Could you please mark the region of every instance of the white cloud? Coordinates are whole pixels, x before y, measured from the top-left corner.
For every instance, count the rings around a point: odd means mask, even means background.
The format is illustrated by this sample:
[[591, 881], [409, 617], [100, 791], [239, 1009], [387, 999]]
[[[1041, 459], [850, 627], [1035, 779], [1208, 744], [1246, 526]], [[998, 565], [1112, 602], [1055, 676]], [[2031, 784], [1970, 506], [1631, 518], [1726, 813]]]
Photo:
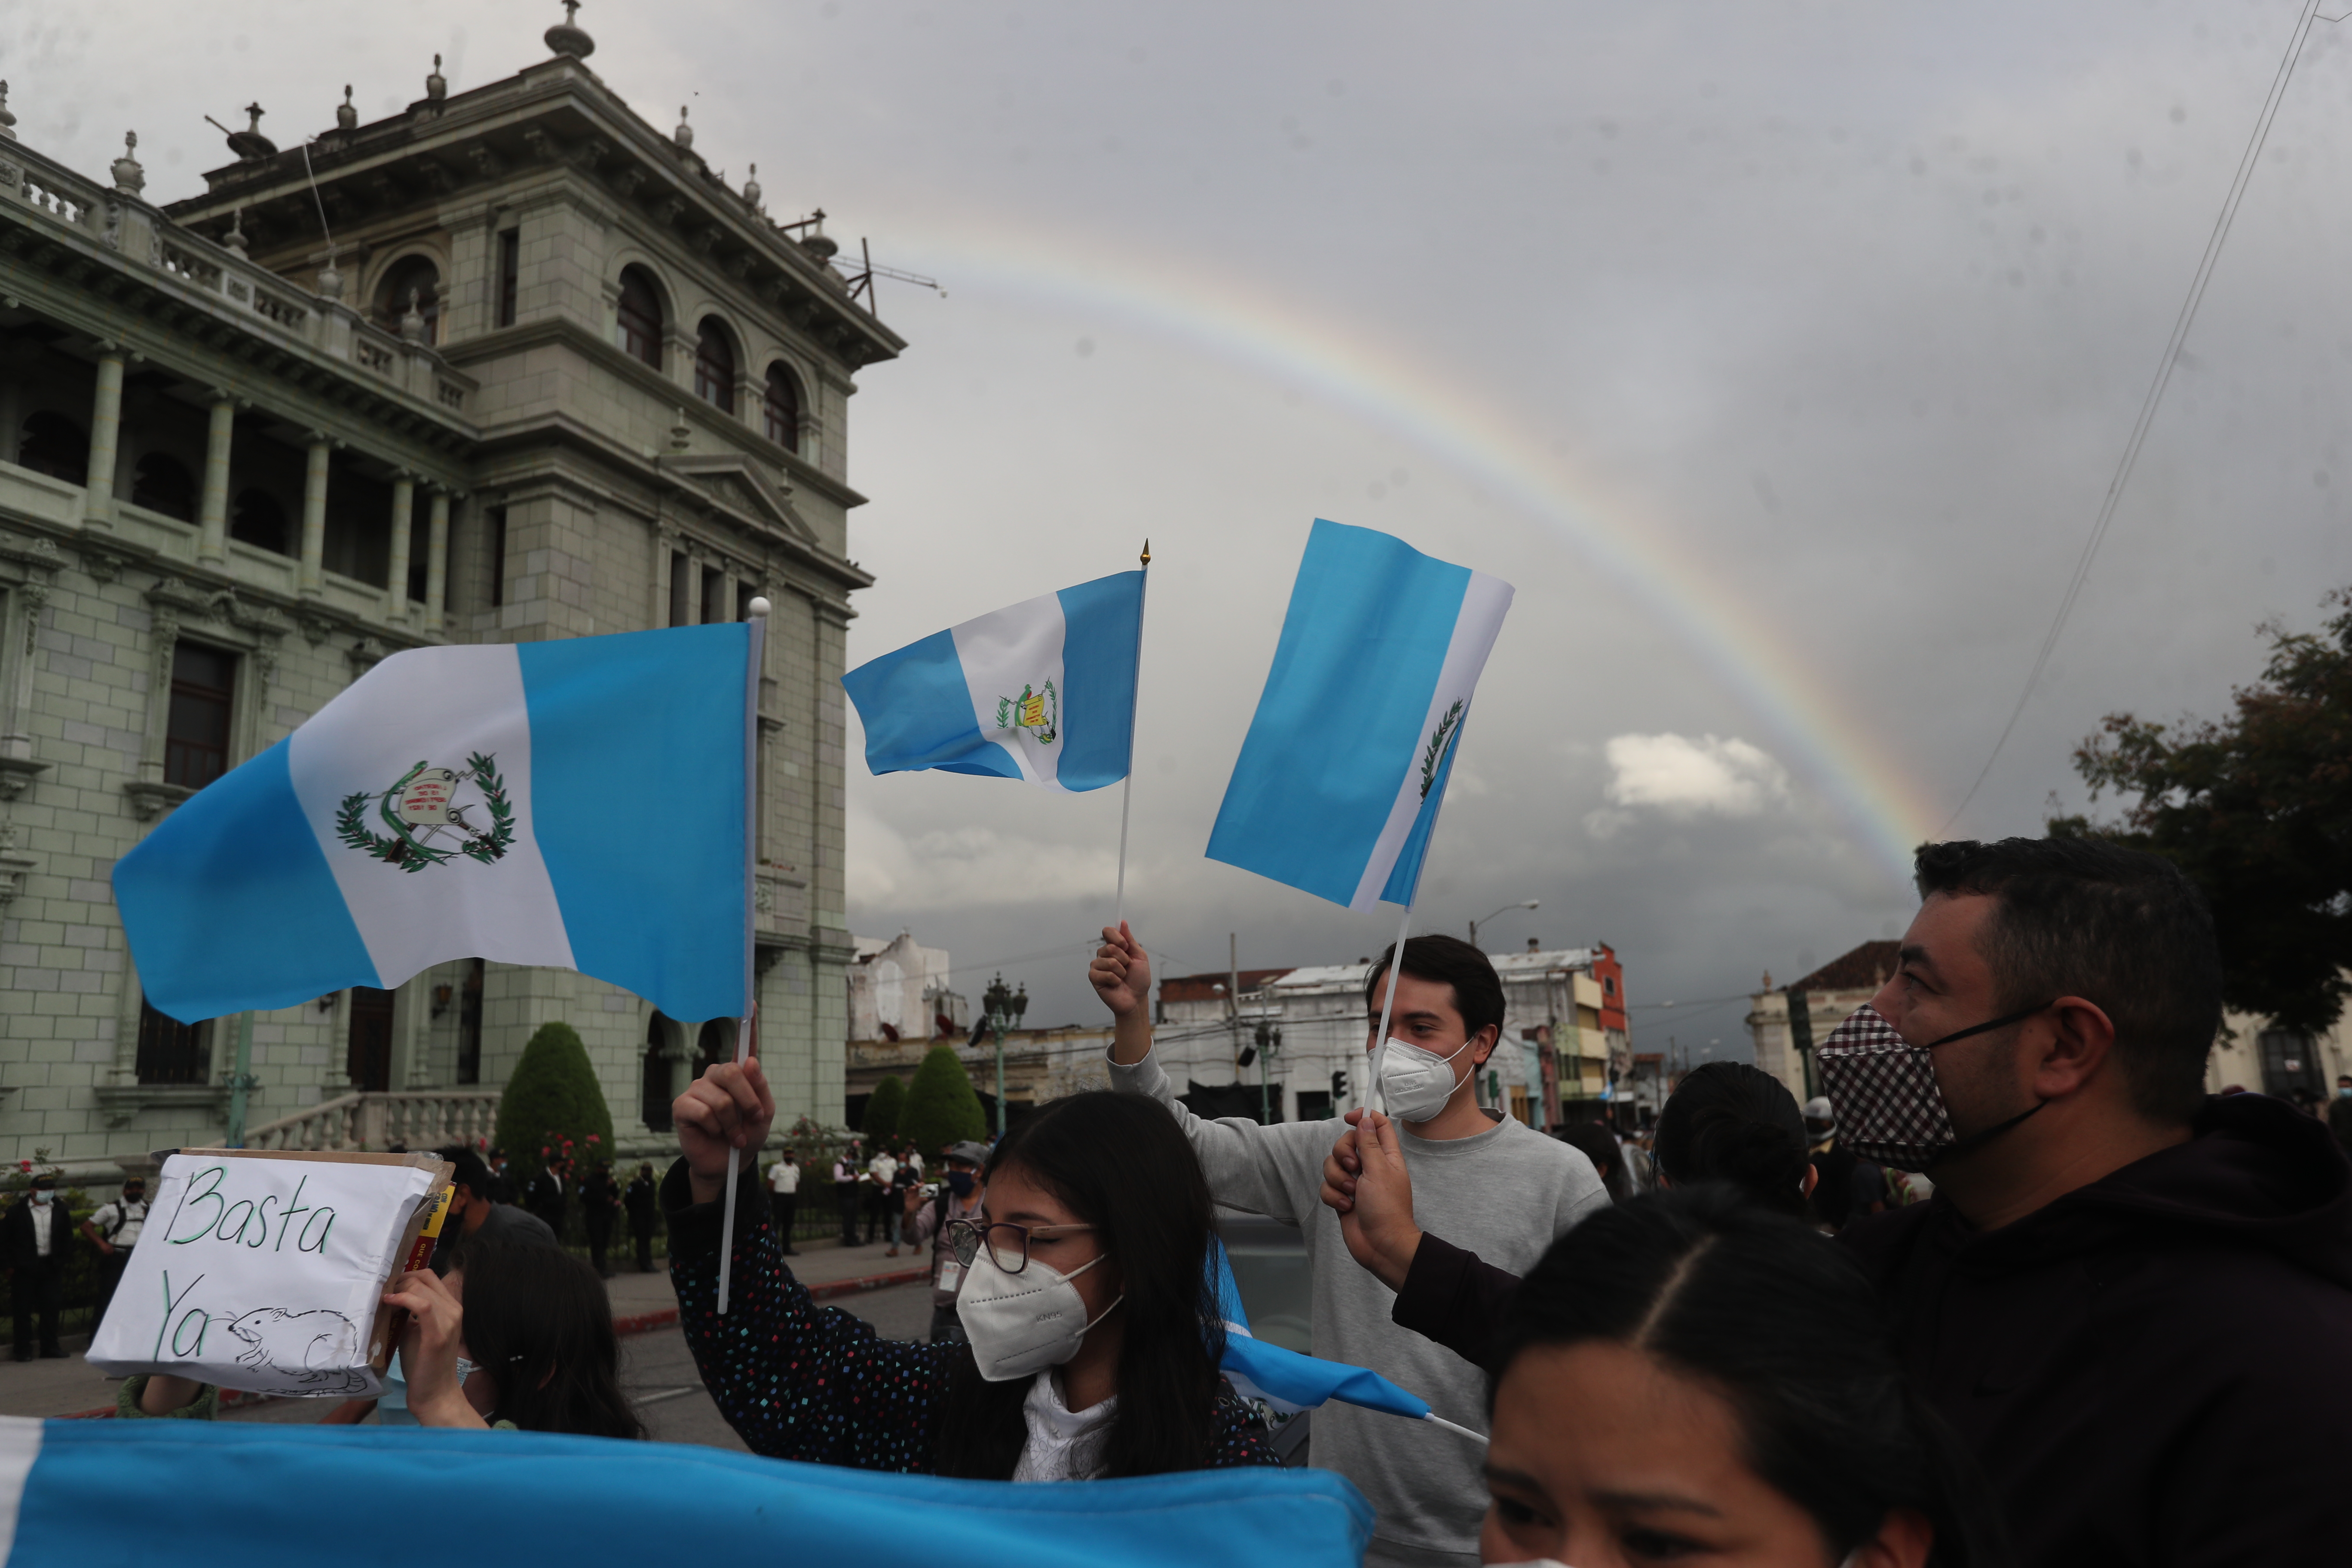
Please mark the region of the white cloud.
[[[1610, 805], [1622, 808], [1652, 807], [1675, 818], [1708, 814], [1737, 817], [1750, 817], [1789, 798], [1788, 774], [1769, 754], [1746, 741], [1706, 735], [1695, 738], [1672, 733], [1647, 735], [1628, 733], [1611, 738], [1603, 751], [1612, 774], [1603, 793]], [[1621, 812], [1594, 814], [1587, 826], [1601, 837], [1630, 820]]]
[[889, 918], [959, 908], [1028, 904], [1111, 893], [1116, 880], [1116, 849], [1051, 845], [981, 825], [906, 833], [853, 799], [847, 816], [846, 896], [855, 920], [887, 914]]

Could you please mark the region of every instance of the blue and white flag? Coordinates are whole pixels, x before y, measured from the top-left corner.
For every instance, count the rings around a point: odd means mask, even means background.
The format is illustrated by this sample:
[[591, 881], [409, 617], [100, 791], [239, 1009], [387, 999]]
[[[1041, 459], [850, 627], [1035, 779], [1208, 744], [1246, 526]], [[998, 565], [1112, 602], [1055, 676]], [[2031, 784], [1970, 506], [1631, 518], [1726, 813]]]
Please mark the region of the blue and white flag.
[[842, 678], [866, 731], [866, 757], [872, 773], [931, 770], [1015, 779], [1068, 792], [1088, 791], [1117, 782], [1129, 773], [1145, 573], [1133, 570], [1007, 606], [871, 660]]
[[1207, 855], [1361, 911], [1380, 901], [1411, 904], [1475, 687], [1514, 594], [1510, 584], [1423, 555], [1388, 534], [1318, 520], [1313, 524], [1268, 677], [1213, 828]]
[[391, 988], [431, 964], [464, 957], [572, 969], [631, 990], [675, 1018], [742, 1017], [747, 1010], [755, 626], [741, 623], [520, 644], [425, 647], [386, 657], [287, 738], [187, 799], [114, 868], [115, 897], [148, 1001], [184, 1022], [292, 1005], [352, 985]]
[[1216, 1276], [1216, 1290], [1226, 1335], [1220, 1368], [1240, 1394], [1260, 1399], [1285, 1415], [1319, 1406], [1332, 1400], [1417, 1420], [1426, 1420], [1475, 1440], [1481, 1436], [1436, 1416], [1427, 1402], [1369, 1369], [1287, 1350], [1254, 1337], [1223, 1243], [1213, 1240], [1209, 1267]]
[[1369, 1543], [1373, 1511], [1351, 1485], [1331, 1470], [1248, 1467], [1052, 1485], [943, 1479], [778, 1461], [713, 1447], [521, 1432], [185, 1421], [46, 1421], [0, 1416], [0, 1561], [9, 1568], [410, 1568], [444, 1541], [458, 1542], [468, 1563], [772, 1563], [801, 1568], [1355, 1568]]

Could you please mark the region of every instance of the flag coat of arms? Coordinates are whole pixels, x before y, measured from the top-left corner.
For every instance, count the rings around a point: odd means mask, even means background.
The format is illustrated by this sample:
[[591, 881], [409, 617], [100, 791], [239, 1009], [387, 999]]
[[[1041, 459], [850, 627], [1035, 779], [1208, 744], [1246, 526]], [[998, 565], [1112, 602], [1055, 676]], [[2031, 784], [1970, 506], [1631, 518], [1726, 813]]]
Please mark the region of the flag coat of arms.
[[1267, 679], [1225, 794], [1206, 854], [1360, 911], [1381, 900], [1410, 906], [1477, 682], [1514, 595], [1511, 585], [1480, 572], [1433, 559], [1385, 533], [1318, 520], [1312, 527]]
[[747, 1012], [756, 626], [744, 623], [528, 643], [417, 648], [387, 657], [288, 737], [190, 797], [115, 867], [115, 897], [148, 1001], [183, 1022], [292, 1005], [352, 985], [393, 987], [431, 964], [466, 957], [572, 969], [627, 988], [677, 1018], [740, 1017]]
[[1145, 573], [1132, 570], [992, 611], [870, 661], [841, 678], [865, 727], [866, 761], [872, 773], [933, 770], [1021, 780], [1069, 793], [1093, 790], [1118, 781], [1129, 773]]

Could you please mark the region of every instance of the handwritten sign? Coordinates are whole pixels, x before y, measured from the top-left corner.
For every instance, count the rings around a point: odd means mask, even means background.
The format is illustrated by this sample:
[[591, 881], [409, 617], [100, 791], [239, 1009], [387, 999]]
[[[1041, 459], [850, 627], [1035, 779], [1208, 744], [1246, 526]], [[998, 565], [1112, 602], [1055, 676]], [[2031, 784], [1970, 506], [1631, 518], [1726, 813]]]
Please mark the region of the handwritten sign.
[[446, 1201], [447, 1166], [430, 1155], [278, 1154], [268, 1152], [208, 1150], [176, 1152], [163, 1162], [141, 1240], [86, 1357], [89, 1364], [113, 1375], [166, 1372], [232, 1388], [290, 1396], [373, 1397], [390, 1351], [390, 1311], [379, 1300], [389, 1279], [410, 1262], [420, 1232]]

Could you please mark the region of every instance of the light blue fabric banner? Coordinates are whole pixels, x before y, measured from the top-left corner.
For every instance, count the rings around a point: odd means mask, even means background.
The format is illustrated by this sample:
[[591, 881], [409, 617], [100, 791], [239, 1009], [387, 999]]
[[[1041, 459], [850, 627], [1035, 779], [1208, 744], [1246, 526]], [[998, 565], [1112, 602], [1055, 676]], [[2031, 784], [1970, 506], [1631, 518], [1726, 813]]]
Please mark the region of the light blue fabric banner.
[[1140, 570], [1118, 574], [994, 611], [869, 661], [841, 678], [865, 728], [866, 760], [872, 773], [931, 770], [1016, 779], [1070, 792], [1094, 790], [1124, 778], [1129, 772], [1145, 575]]
[[1362, 911], [1381, 900], [1410, 904], [1475, 688], [1513, 596], [1509, 584], [1425, 555], [1386, 534], [1318, 520], [1313, 525], [1265, 688], [1226, 791], [1207, 850], [1208, 856]]
[[745, 1014], [753, 703], [751, 626], [732, 624], [533, 643], [419, 648], [387, 657], [285, 739], [184, 802], [114, 868], [115, 896], [147, 1000], [183, 1022], [294, 1005], [350, 985], [393, 987], [431, 964], [466, 957], [574, 969], [635, 992], [681, 1020]]
[[515, 1433], [180, 1422], [38, 1421], [0, 1417], [0, 1521], [13, 1521], [13, 1540], [0, 1540], [8, 1568], [406, 1568], [451, 1556], [466, 1563], [621, 1563], [782, 1564], [792, 1568], [1356, 1568], [1369, 1539], [1372, 1511], [1350, 1485], [1330, 1471], [1252, 1468], [1199, 1471], [1128, 1480], [1020, 1485], [887, 1474], [775, 1461], [708, 1447]]

